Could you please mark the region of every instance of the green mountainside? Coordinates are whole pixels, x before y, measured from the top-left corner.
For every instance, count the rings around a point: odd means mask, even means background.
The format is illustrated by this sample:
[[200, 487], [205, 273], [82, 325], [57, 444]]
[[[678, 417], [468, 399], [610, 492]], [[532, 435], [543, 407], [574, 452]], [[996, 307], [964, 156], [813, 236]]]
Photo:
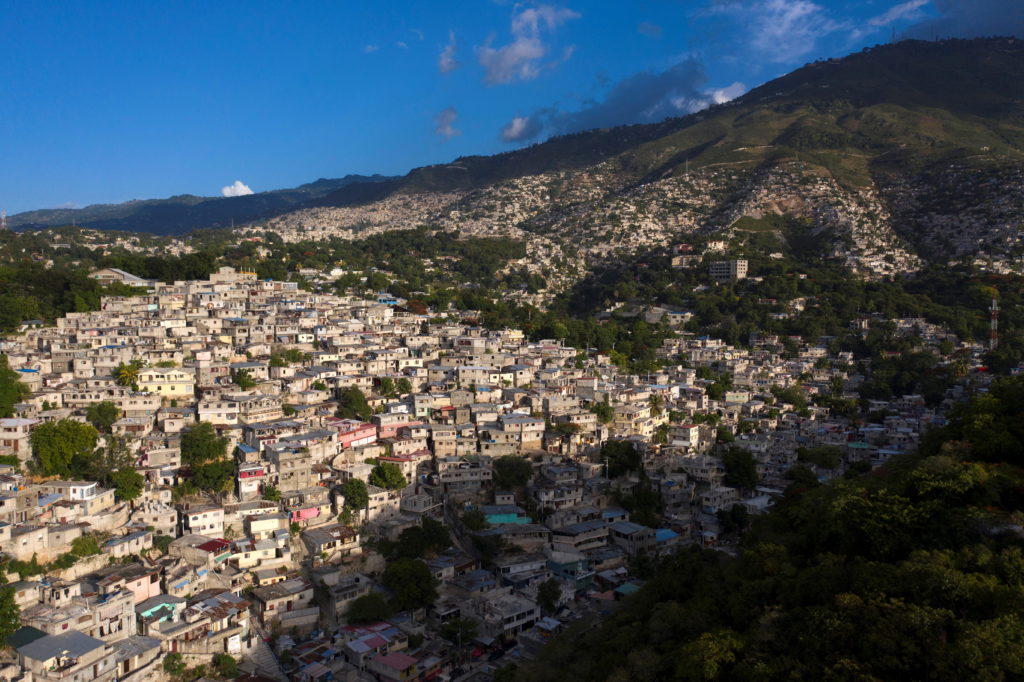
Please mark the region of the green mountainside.
[[[655, 124], [617, 127], [562, 136], [519, 150], [487, 157], [462, 157], [450, 163], [415, 169], [395, 184], [394, 191], [444, 191], [475, 188], [521, 176], [590, 166], [610, 159], [636, 183], [712, 164], [753, 165], [797, 158], [820, 164], [850, 183], [866, 182], [874, 172], [925, 165], [944, 158], [978, 154], [984, 147], [988, 158], [1024, 159], [1024, 41], [1009, 39], [910, 41], [881, 46], [843, 58], [813, 63], [765, 84], [732, 101], [693, 115]], [[343, 204], [345, 195], [327, 195], [318, 205]]]

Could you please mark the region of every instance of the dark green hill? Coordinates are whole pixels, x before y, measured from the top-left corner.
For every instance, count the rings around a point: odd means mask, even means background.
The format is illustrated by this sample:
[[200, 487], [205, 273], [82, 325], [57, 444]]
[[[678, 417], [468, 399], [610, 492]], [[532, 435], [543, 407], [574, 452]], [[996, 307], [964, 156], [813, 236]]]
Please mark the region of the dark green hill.
[[914, 172], [931, 164], [952, 159], [975, 159], [979, 163], [1024, 160], [1024, 41], [1009, 39], [930, 41], [909, 41], [879, 47], [840, 59], [813, 63], [761, 86], [734, 101], [697, 115], [679, 130], [620, 155], [618, 162], [623, 171], [639, 180], [679, 173], [685, 168], [716, 164], [750, 168], [796, 158], [824, 168], [846, 185], [857, 187], [892, 172]]
[[[527, 175], [577, 169], [612, 160], [626, 182], [640, 183], [710, 164], [751, 168], [795, 158], [825, 168], [843, 183], [853, 187], [868, 185], [877, 173], [916, 170], [938, 161], [976, 157], [985, 164], [995, 160], [1024, 161], [1024, 40], [1006, 39], [930, 41], [908, 41], [877, 47], [842, 58], [813, 63], [756, 88], [740, 98], [692, 115], [655, 124], [617, 127], [557, 137], [526, 148], [497, 155], [462, 157], [450, 163], [417, 168], [390, 186], [391, 191], [414, 192], [468, 190]], [[364, 200], [343, 189], [316, 202], [321, 205], [346, 205]]]
[[369, 176], [349, 175], [339, 179], [322, 179], [291, 189], [275, 190], [237, 197], [203, 197], [191, 195], [178, 195], [165, 199], [137, 200], [116, 204], [99, 204], [77, 209], [47, 209], [19, 213], [8, 218], [8, 224], [12, 229], [43, 228], [74, 224], [95, 229], [146, 232], [157, 234], [181, 234], [196, 229], [221, 228], [279, 215], [296, 209], [309, 202], [336, 191], [351, 187], [369, 196], [366, 190], [390, 179], [379, 175]]

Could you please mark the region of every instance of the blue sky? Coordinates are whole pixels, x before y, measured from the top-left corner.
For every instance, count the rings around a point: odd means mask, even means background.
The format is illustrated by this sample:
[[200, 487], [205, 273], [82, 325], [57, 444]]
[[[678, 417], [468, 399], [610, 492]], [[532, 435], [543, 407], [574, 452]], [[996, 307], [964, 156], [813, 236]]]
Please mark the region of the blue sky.
[[1021, 0], [636, 0], [517, 3], [483, 1], [163, 2], [61, 2], [0, 0], [0, 81], [5, 89], [0, 111], [0, 206], [10, 214], [25, 210], [167, 196], [184, 193], [214, 196], [226, 191], [263, 191], [351, 173], [401, 174], [416, 166], [449, 161], [461, 155], [494, 153], [580, 129], [655, 120], [692, 111], [733, 96], [819, 57], [839, 56], [899, 35], [956, 35], [1023, 34]]

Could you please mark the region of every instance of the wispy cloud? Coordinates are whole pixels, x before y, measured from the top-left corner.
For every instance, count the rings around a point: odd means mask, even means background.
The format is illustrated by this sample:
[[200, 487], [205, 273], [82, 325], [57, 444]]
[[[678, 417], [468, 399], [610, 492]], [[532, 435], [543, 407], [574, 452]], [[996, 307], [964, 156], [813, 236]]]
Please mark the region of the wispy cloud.
[[852, 23], [833, 20], [823, 7], [810, 0], [718, 0], [703, 11], [702, 15], [725, 17], [740, 33], [740, 39], [754, 51], [759, 59], [771, 63], [781, 63], [792, 62], [812, 51], [819, 40], [839, 31], [852, 30]]
[[398, 41], [395, 43], [396, 47], [403, 49], [408, 49], [408, 45], [406, 42], [402, 41]]
[[787, 62], [803, 56], [812, 50], [818, 40], [842, 28], [841, 24], [829, 18], [822, 7], [807, 0], [766, 0], [758, 5], [759, 13], [754, 15], [755, 23], [753, 27], [753, 46], [774, 62]]
[[453, 107], [448, 107], [440, 112], [434, 117], [435, 125], [435, 133], [447, 140], [452, 138], [461, 134], [461, 131], [457, 129], [453, 125], [458, 116], [457, 110]]
[[662, 27], [652, 22], [644, 21], [637, 26], [637, 31], [641, 34], [652, 38], [659, 39], [661, 38], [663, 32]]
[[448, 73], [458, 68], [460, 64], [455, 58], [457, 47], [454, 31], [449, 31], [449, 42], [444, 46], [440, 53], [438, 61], [438, 68], [441, 73]]
[[921, 18], [920, 8], [930, 3], [932, 0], [908, 0], [908, 1], [895, 5], [886, 12], [873, 18], [869, 19], [868, 23], [872, 26], [887, 26], [900, 20]]
[[423, 31], [417, 28], [410, 28], [409, 30], [419, 41], [423, 41], [425, 37]]
[[224, 197], [236, 197], [250, 195], [254, 193], [250, 187], [238, 180], [237, 180], [232, 184], [221, 188], [221, 192]]
[[[512, 43], [496, 48], [492, 47], [493, 38], [476, 48], [478, 60], [485, 70], [485, 82], [492, 85], [531, 80], [538, 76], [542, 67], [542, 61], [550, 50], [543, 37], [545, 33], [550, 33], [567, 21], [580, 17], [578, 13], [566, 8], [557, 8], [548, 4], [524, 9], [513, 14], [511, 22]], [[563, 60], [572, 54], [563, 52]]]
[[364, 54], [369, 54], [375, 52], [379, 50], [379, 46], [374, 44], [367, 44], [363, 49]]
[[499, 135], [503, 141], [513, 143], [534, 140], [543, 133], [563, 134], [628, 124], [656, 122], [669, 117], [690, 114], [716, 104], [722, 104], [742, 94], [747, 89], [742, 83], [736, 82], [724, 88], [705, 89], [706, 77], [702, 63], [690, 57], [661, 72], [647, 71], [636, 73], [614, 84], [602, 99], [585, 101], [577, 110], [550, 108], [539, 109], [529, 116], [517, 115], [502, 127]]

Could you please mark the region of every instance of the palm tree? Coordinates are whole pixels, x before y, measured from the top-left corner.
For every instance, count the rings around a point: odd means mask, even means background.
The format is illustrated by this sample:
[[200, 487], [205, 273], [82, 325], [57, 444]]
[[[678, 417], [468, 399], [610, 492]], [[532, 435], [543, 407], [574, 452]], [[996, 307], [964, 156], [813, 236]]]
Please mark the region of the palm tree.
[[137, 382], [142, 364], [140, 360], [132, 360], [129, 364], [121, 363], [115, 368], [115, 375], [117, 383], [123, 386], [129, 386], [133, 385]]
[[664, 402], [664, 398], [658, 394], [652, 394], [649, 398], [649, 405], [653, 416], [659, 416], [662, 414]]

